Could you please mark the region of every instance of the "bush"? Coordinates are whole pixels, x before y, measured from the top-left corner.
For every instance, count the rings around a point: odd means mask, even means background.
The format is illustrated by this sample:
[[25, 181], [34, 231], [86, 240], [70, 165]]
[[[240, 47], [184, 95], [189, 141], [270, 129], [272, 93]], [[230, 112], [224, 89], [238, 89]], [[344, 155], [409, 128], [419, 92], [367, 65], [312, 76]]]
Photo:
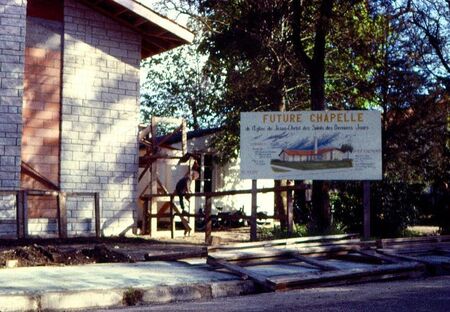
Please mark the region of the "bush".
[[383, 182], [372, 183], [371, 192], [372, 226], [373, 235], [384, 237], [390, 237], [399, 236], [404, 232], [408, 225], [413, 225], [417, 219], [418, 215], [418, 207], [420, 196], [424, 186], [419, 184], [395, 183]]
[[334, 191], [330, 192], [330, 202], [332, 209], [334, 223], [341, 224], [351, 233], [362, 233], [363, 229], [362, 227], [363, 219], [362, 190], [361, 183], [353, 182], [349, 182], [347, 183], [339, 183], [334, 186]]
[[[421, 204], [422, 192], [424, 185], [420, 184], [397, 183], [387, 181], [371, 182], [371, 222], [372, 236], [385, 237], [401, 236], [405, 231], [407, 226], [416, 224], [419, 214]], [[341, 224], [349, 232], [363, 233], [363, 222], [362, 183], [358, 182], [340, 182], [334, 184], [330, 196], [330, 202], [332, 206], [334, 223]]]

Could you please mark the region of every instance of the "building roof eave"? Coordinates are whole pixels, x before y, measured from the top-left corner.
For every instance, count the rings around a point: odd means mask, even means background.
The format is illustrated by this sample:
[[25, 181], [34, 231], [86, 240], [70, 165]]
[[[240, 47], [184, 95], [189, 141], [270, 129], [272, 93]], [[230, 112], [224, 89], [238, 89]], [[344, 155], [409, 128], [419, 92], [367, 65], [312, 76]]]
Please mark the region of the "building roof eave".
[[118, 22], [134, 30], [142, 35], [142, 47], [141, 54], [143, 59], [166, 51], [187, 43], [191, 43], [194, 38], [194, 34], [184, 27], [167, 18], [162, 16], [155, 12], [146, 5], [146, 1], [140, 0], [103, 0], [97, 1], [79, 0], [84, 4], [99, 12], [112, 18]]

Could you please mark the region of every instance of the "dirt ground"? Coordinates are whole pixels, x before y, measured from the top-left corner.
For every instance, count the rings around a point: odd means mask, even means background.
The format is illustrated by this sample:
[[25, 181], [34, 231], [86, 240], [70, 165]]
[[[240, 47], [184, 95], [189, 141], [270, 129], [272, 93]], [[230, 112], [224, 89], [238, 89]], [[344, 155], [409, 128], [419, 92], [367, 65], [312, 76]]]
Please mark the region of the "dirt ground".
[[[205, 252], [204, 232], [198, 232], [189, 236], [172, 239], [153, 239], [143, 236], [136, 237], [90, 238], [50, 239], [4, 240], [0, 240], [0, 268], [11, 266], [17, 266], [21, 267], [51, 265], [72, 265], [94, 263], [128, 262], [145, 261], [145, 255], [162, 255], [183, 253], [187, 252], [200, 255]], [[231, 229], [227, 231], [213, 231], [214, 242], [226, 243], [248, 241], [249, 237], [249, 227]]]
[[[146, 236], [102, 238], [42, 239], [14, 240], [0, 240], [0, 269], [9, 266], [16, 266], [71, 265], [95, 263], [129, 262], [144, 261], [147, 254], [151, 256], [188, 253], [200, 256], [205, 254], [205, 232], [197, 232], [192, 235], [173, 239], [166, 238], [153, 239]], [[239, 228], [231, 228], [227, 230], [212, 230], [213, 244], [223, 244], [249, 241], [250, 235], [249, 226]], [[437, 231], [435, 227], [416, 227], [412, 229], [424, 235], [432, 235]]]

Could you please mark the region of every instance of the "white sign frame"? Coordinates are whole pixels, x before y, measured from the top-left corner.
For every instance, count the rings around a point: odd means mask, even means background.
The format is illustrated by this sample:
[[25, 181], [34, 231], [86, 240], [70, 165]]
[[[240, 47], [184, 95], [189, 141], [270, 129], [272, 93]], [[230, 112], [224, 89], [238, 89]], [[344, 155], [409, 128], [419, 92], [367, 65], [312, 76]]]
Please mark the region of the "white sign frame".
[[240, 137], [241, 179], [260, 179], [335, 180], [382, 180], [382, 164], [381, 115], [380, 111], [356, 110], [349, 111], [302, 111], [280, 112], [241, 112]]

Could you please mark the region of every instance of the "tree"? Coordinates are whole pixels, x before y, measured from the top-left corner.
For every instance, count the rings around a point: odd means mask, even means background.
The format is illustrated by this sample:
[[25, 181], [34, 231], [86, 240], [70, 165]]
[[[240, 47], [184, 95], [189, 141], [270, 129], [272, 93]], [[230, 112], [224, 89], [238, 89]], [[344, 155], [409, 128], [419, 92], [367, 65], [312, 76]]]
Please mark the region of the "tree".
[[[380, 109], [383, 115], [383, 170], [385, 181], [375, 186], [382, 191], [383, 186], [394, 196], [408, 192], [395, 192], [395, 183], [407, 183], [418, 181], [429, 184], [440, 179], [445, 181], [448, 170], [448, 151], [444, 142], [448, 138], [440, 108], [448, 102], [448, 26], [448, 1], [414, 0], [391, 1], [387, 0], [293, 0], [289, 1], [249, 0], [200, 1], [196, 0], [170, 0], [163, 3], [183, 3], [188, 5], [177, 9], [192, 16], [203, 26], [197, 52], [206, 59], [205, 65], [199, 66], [200, 79], [177, 78], [178, 72], [165, 75], [163, 80], [170, 80], [177, 85], [166, 89], [167, 99], [182, 89], [197, 95], [194, 104], [189, 104], [188, 108], [194, 112], [191, 125], [206, 123], [204, 115], [215, 116], [213, 122], [219, 122], [226, 131], [216, 145], [224, 160], [235, 156], [239, 143], [239, 112], [244, 111], [323, 109]], [[329, 226], [330, 217], [327, 183], [315, 182], [314, 208], [316, 227], [322, 230]], [[159, 112], [170, 108], [169, 114], [175, 114], [181, 103], [191, 103], [187, 97], [176, 101], [164, 99], [157, 103]], [[193, 81], [208, 81], [205, 85], [213, 88], [199, 93], [197, 88], [188, 86]], [[180, 56], [174, 58], [176, 68], [189, 67]], [[156, 96], [152, 95], [147, 99], [153, 101]], [[399, 200], [385, 201], [386, 205]], [[438, 9], [445, 13], [439, 16]], [[199, 94], [206, 97], [199, 100]]]
[[[215, 102], [220, 98], [221, 83], [220, 79], [211, 79], [204, 73], [205, 56], [197, 52], [199, 39], [196, 39], [193, 44], [182, 46], [172, 51], [147, 59], [142, 63], [142, 67], [146, 74], [145, 80], [142, 85], [141, 108], [141, 120], [148, 122], [151, 116], [176, 117], [180, 117], [187, 120], [188, 127], [196, 129], [201, 126], [205, 127], [217, 125], [220, 116], [212, 109], [216, 106]], [[194, 20], [188, 24], [191, 29], [198, 29], [199, 25]]]

